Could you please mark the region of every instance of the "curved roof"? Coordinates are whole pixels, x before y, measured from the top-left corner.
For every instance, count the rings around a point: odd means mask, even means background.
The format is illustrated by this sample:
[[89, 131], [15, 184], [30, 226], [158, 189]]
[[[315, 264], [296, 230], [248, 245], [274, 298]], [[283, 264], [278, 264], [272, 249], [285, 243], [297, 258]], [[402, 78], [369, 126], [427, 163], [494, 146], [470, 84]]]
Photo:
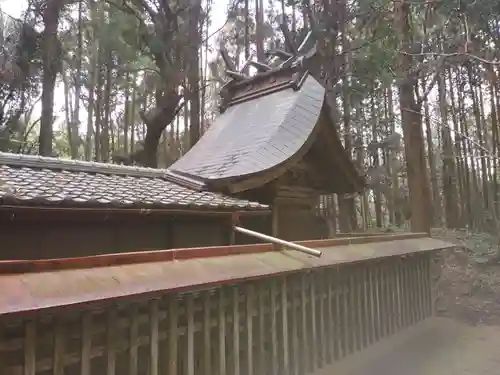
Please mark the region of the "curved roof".
[[298, 86], [291, 85], [274, 92], [233, 105], [220, 115], [196, 145], [185, 155], [170, 167], [171, 170], [200, 178], [207, 182], [246, 176], [265, 171], [284, 163], [298, 153], [312, 135], [317, 124], [322, 109], [325, 96], [325, 88], [310, 75], [305, 75]]

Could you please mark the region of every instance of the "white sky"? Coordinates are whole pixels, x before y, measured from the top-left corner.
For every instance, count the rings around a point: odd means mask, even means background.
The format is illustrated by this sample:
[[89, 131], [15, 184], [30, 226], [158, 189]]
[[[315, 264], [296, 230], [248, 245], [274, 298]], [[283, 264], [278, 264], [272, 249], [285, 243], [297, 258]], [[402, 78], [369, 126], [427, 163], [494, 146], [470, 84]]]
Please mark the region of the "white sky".
[[[209, 31], [209, 35], [210, 35], [223, 26], [226, 20], [226, 10], [230, 0], [215, 0], [212, 5], [212, 22]], [[27, 8], [28, 4], [28, 0], [0, 0], [0, 9], [6, 14], [15, 18], [21, 18], [22, 14]], [[54, 100], [54, 115], [57, 116], [55, 127], [59, 127], [64, 121], [64, 92], [62, 83], [57, 81]], [[42, 108], [39, 102], [35, 107], [32, 120], [36, 119], [40, 114]], [[82, 125], [86, 124], [85, 120], [86, 116], [86, 110], [82, 109], [80, 116], [80, 118]], [[81, 126], [80, 131], [85, 131]], [[212, 38], [213, 40], [216, 36], [215, 34]]]

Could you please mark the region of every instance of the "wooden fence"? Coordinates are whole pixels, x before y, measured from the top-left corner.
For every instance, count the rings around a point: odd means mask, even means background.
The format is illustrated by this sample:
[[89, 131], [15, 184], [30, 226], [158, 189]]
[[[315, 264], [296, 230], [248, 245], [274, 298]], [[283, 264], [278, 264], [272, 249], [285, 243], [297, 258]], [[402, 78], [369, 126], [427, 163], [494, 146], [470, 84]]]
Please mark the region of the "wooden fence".
[[215, 286], [209, 289], [160, 294], [152, 298], [110, 300], [97, 306], [84, 304], [63, 310], [27, 315], [10, 315], [0, 322], [0, 375], [146, 375], [175, 374], [195, 375], [309, 374], [328, 366], [344, 357], [432, 315], [430, 267], [432, 252], [420, 252], [389, 257], [372, 257], [364, 261], [341, 264]]

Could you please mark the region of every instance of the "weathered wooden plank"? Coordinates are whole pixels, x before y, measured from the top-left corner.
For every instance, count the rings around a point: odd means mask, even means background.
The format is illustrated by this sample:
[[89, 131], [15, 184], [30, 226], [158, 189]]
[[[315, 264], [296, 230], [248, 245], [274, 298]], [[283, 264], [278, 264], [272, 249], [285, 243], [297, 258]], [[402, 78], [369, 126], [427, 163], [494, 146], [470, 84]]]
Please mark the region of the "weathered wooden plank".
[[386, 261], [379, 266], [380, 281], [378, 284], [378, 289], [379, 297], [381, 308], [381, 312], [380, 312], [383, 323], [383, 329], [381, 332], [381, 336], [384, 337], [391, 335], [391, 323], [392, 319], [391, 310], [391, 305], [389, 283], [388, 277], [390, 265]]
[[431, 257], [428, 253], [425, 256], [425, 284], [427, 300], [427, 316], [431, 316], [433, 314], [434, 310], [434, 302], [432, 288], [432, 278], [431, 261]]
[[219, 341], [218, 354], [218, 359], [219, 375], [226, 375], [226, 327], [225, 298], [225, 294], [223, 288], [219, 292], [218, 318], [218, 337]]
[[195, 355], [194, 351], [195, 343], [195, 333], [194, 310], [194, 297], [192, 293], [191, 293], [186, 296], [187, 324], [187, 371], [187, 375], [194, 375], [195, 371]]
[[267, 370], [266, 362], [266, 341], [265, 312], [265, 306], [266, 296], [268, 295], [266, 287], [263, 281], [258, 284], [258, 331], [259, 331], [257, 348], [258, 350], [258, 372], [261, 374], [265, 374]]
[[239, 302], [239, 291], [238, 287], [232, 287], [232, 315], [233, 325], [232, 330], [233, 336], [232, 340], [233, 348], [233, 375], [240, 375], [240, 325]]
[[107, 363], [107, 375], [116, 375], [116, 315], [117, 315], [115, 307], [111, 307], [107, 312], [107, 337], [106, 341]]
[[138, 375], [138, 358], [139, 336], [139, 324], [138, 309], [135, 303], [130, 309], [128, 316], [130, 322], [129, 333], [129, 352], [128, 350], [129, 358], [129, 367], [130, 375]]
[[319, 326], [320, 340], [319, 355], [320, 353], [319, 369], [325, 366], [327, 362], [326, 359], [327, 355], [328, 345], [327, 337], [328, 333], [326, 329], [325, 316], [326, 305], [325, 301], [326, 295], [325, 291], [327, 286], [325, 281], [324, 270], [319, 270], [317, 274], [318, 285], [319, 309]]
[[404, 316], [403, 318], [404, 310], [403, 306], [404, 300], [404, 288], [402, 280], [402, 270], [401, 261], [398, 261], [396, 265], [396, 288], [397, 302], [396, 304], [398, 321], [398, 330], [401, 330], [404, 326]]
[[291, 359], [292, 357], [291, 366], [291, 375], [300, 375], [300, 357], [302, 354], [302, 350], [299, 350], [299, 317], [298, 311], [300, 307], [300, 284], [296, 282], [298, 280], [294, 278], [294, 281], [291, 286], [291, 302], [292, 300], [291, 309]]
[[377, 333], [377, 328], [378, 330], [377, 323], [376, 315], [377, 303], [377, 289], [378, 284], [376, 278], [376, 271], [377, 265], [372, 266], [374, 267], [369, 267], [367, 271], [368, 273], [367, 277], [368, 279], [369, 300], [370, 337], [371, 342], [378, 340]]
[[365, 345], [369, 345], [369, 344], [373, 343], [374, 339], [372, 333], [372, 327], [373, 325], [371, 319], [371, 295], [369, 273], [369, 269], [374, 266], [371, 264], [364, 267], [363, 274], [363, 289], [364, 311], [364, 315]]
[[271, 323], [271, 349], [272, 353], [271, 358], [271, 373], [274, 375], [278, 375], [279, 369], [278, 337], [277, 334], [278, 329], [277, 324], [277, 317], [278, 309], [276, 301], [277, 289], [276, 280], [271, 280], [270, 297], [270, 304], [271, 312], [270, 310]]
[[367, 314], [367, 303], [368, 299], [366, 297], [366, 270], [364, 265], [359, 265], [358, 288], [358, 298], [359, 312], [360, 334], [360, 345], [362, 349], [368, 345], [368, 336], [369, 334], [366, 316]]
[[358, 309], [357, 303], [356, 282], [356, 268], [352, 266], [349, 276], [349, 311], [348, 313], [350, 322], [349, 327], [351, 332], [350, 337], [351, 340], [350, 353], [354, 352], [359, 349], [358, 338], [358, 323], [357, 319], [358, 315], [357, 313]]
[[[81, 375], [90, 375], [91, 365], [91, 359], [92, 337], [92, 315], [88, 312], [84, 312], [81, 319], [81, 352], [80, 354], [81, 358], [80, 365], [80, 369]], [[130, 375], [137, 375], [131, 372]]]
[[343, 287], [341, 277], [341, 273], [339, 269], [335, 269], [333, 282], [334, 286], [335, 300], [335, 323], [334, 327], [335, 333], [335, 359], [337, 360], [341, 358], [345, 355], [344, 347], [345, 341], [344, 328], [345, 330], [343, 315], [343, 302], [342, 289]]
[[24, 348], [24, 375], [35, 375], [36, 371], [36, 325], [35, 321], [28, 321], [25, 325]]
[[409, 325], [408, 322], [407, 298], [408, 296], [407, 290], [406, 275], [406, 264], [403, 258], [400, 263], [399, 274], [400, 274], [401, 296], [400, 302], [402, 318], [402, 324], [401, 328], [405, 328]]
[[312, 338], [312, 342], [311, 346], [312, 352], [312, 362], [311, 360], [312, 367], [312, 371], [314, 371], [318, 368], [319, 362], [318, 357], [319, 359], [319, 351], [317, 350], [319, 346], [318, 336], [317, 329], [317, 325], [316, 296], [316, 285], [314, 276], [310, 274], [309, 280], [310, 278], [310, 286], [309, 290], [311, 315], [310, 313], [311, 320], [310, 323]]
[[251, 284], [246, 285], [246, 323], [245, 327], [246, 335], [246, 375], [253, 375], [254, 371], [253, 363], [254, 361], [253, 354], [254, 350], [253, 335], [253, 316], [254, 312], [255, 292], [254, 286]]
[[150, 375], [158, 375], [159, 363], [159, 309], [158, 300], [154, 299], [150, 301], [149, 311], [150, 317], [150, 330], [149, 361]]
[[283, 336], [282, 339], [283, 361], [282, 374], [289, 374], [290, 369], [289, 356], [289, 352], [288, 323], [288, 297], [287, 280], [285, 275], [281, 280], [281, 317], [282, 329], [281, 331]]
[[395, 262], [391, 262], [390, 271], [390, 275], [391, 297], [391, 307], [393, 322], [392, 333], [397, 332], [400, 326], [399, 319], [399, 311], [398, 306], [399, 302], [398, 297], [398, 278], [397, 271], [398, 273], [397, 261], [393, 261]]
[[415, 273], [417, 266], [417, 260], [415, 256], [411, 256], [411, 262], [409, 270], [410, 282], [411, 300], [410, 305], [411, 303], [412, 323], [415, 324], [418, 320], [418, 286], [416, 280], [416, 273]]
[[305, 274], [301, 274], [301, 288], [300, 292], [301, 298], [300, 297], [301, 305], [301, 341], [303, 345], [303, 354], [301, 358], [302, 360], [301, 373], [304, 374], [311, 370], [311, 355], [312, 351], [311, 344], [309, 338], [307, 310], [307, 279]]
[[212, 363], [211, 359], [212, 353], [211, 322], [211, 297], [209, 291], [205, 291], [203, 294], [203, 375], [212, 375]]
[[168, 328], [167, 345], [168, 371], [168, 375], [178, 375], [178, 323], [179, 318], [178, 309], [178, 295], [171, 295], [168, 299]]
[[64, 375], [64, 367], [65, 353], [66, 349], [65, 344], [66, 337], [65, 336], [65, 325], [62, 319], [57, 319], [55, 323], [54, 341], [53, 360], [53, 375]]
[[418, 258], [417, 280], [418, 288], [418, 311], [419, 319], [420, 321], [424, 319], [425, 318], [424, 297], [423, 273], [423, 268], [424, 270], [423, 263], [424, 258], [421, 254]]
[[344, 356], [346, 356], [352, 352], [352, 346], [353, 342], [352, 337], [352, 318], [349, 314], [351, 310], [350, 303], [351, 299], [348, 292], [349, 288], [349, 275], [344, 267], [341, 272], [342, 298], [342, 310], [343, 324], [342, 322], [344, 340], [343, 347]]
[[334, 309], [335, 308], [333, 279], [334, 275], [334, 270], [328, 269], [325, 273], [325, 280], [327, 305], [326, 320], [326, 327], [327, 349], [327, 354], [326, 363], [331, 364], [334, 360], [335, 356], [336, 324]]

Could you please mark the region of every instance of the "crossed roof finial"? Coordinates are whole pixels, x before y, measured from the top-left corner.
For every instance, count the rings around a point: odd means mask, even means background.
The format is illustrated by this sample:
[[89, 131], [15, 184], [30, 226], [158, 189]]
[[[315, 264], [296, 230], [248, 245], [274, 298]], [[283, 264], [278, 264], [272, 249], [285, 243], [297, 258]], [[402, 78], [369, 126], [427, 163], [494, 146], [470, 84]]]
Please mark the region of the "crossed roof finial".
[[267, 57], [266, 61], [260, 61], [255, 59], [253, 52], [238, 71], [227, 50], [224, 46], [220, 46], [220, 53], [226, 66], [225, 74], [232, 80], [239, 81], [250, 78], [245, 72], [249, 66], [256, 68], [257, 74], [274, 70], [295, 66], [301, 66], [304, 61], [314, 56], [316, 52], [317, 41], [312, 30], [308, 32], [302, 41], [298, 46], [294, 43], [292, 35], [287, 25], [286, 19], [283, 15], [279, 15], [277, 19], [280, 24], [280, 28], [284, 36], [286, 48], [287, 50], [277, 48], [268, 50], [264, 53]]

